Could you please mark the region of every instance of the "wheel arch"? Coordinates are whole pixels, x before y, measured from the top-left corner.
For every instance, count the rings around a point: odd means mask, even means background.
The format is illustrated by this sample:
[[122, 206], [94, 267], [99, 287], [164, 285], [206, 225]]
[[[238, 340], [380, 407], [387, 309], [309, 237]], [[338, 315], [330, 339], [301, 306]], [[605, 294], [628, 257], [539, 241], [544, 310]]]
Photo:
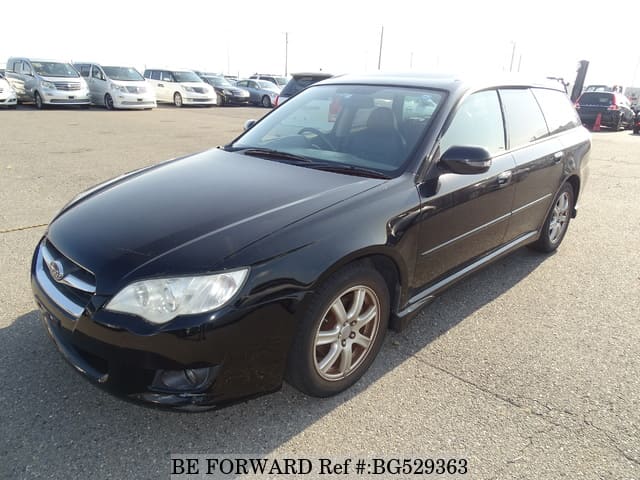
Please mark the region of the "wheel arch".
[[572, 216], [574, 219], [577, 213], [576, 206], [580, 191], [581, 182], [579, 176], [575, 174], [569, 176], [564, 183], [568, 183], [572, 186], [574, 194], [574, 202]]

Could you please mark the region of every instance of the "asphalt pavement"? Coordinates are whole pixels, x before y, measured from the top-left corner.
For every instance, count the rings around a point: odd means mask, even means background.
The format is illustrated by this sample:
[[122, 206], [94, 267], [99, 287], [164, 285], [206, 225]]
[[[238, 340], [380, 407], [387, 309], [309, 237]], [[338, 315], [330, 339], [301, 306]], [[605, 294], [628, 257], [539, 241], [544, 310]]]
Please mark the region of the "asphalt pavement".
[[640, 136], [625, 132], [594, 132], [590, 177], [581, 198], [580, 210], [557, 253], [546, 256], [522, 249], [456, 285], [423, 310], [405, 332], [389, 332], [379, 358], [355, 388], [329, 399], [310, 398], [285, 385], [280, 392], [217, 411], [193, 414], [160, 411], [124, 402], [92, 386], [66, 364], [42, 329], [31, 294], [28, 273], [32, 253], [48, 221], [75, 194], [99, 182], [140, 167], [226, 143], [241, 131], [245, 119], [262, 117], [268, 110], [248, 108], [159, 108], [153, 111], [110, 112], [100, 109], [39, 111], [25, 106], [15, 111], [0, 111], [0, 393], [0, 479], [77, 479], [169, 478], [171, 453], [231, 454], [262, 453], [275, 457], [298, 456], [417, 458], [455, 457], [469, 459], [469, 472], [464, 479], [640, 479], [640, 167]]

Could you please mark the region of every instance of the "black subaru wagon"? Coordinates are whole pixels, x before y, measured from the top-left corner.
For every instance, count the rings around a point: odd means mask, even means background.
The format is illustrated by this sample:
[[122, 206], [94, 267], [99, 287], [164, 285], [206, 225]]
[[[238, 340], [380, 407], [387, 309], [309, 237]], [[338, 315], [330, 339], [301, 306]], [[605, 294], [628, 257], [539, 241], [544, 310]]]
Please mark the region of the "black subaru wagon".
[[329, 396], [350, 387], [366, 372], [378, 353], [388, 328], [400, 329], [444, 288], [525, 244], [544, 253], [554, 251], [563, 240], [585, 182], [591, 139], [565, 93], [541, 84], [508, 80], [485, 82], [450, 76], [406, 74], [392, 75], [342, 76], [313, 85], [263, 118], [226, 146], [136, 171], [94, 187], [76, 197], [52, 220], [32, 259], [32, 286], [47, 331], [66, 360], [93, 382], [126, 398], [181, 409], [211, 408], [279, 389], [284, 379], [308, 395]]

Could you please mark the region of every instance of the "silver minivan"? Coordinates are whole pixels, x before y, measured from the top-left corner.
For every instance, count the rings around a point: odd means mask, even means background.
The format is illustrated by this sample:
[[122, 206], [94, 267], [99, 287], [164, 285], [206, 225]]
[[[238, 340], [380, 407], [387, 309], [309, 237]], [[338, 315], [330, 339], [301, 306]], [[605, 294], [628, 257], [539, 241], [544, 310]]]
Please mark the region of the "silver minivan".
[[16, 92], [20, 102], [33, 102], [38, 109], [42, 109], [45, 105], [82, 105], [88, 107], [90, 102], [88, 85], [71, 64], [58, 61], [19, 57], [12, 57], [7, 61], [5, 76]]
[[154, 89], [135, 68], [120, 66], [104, 66], [94, 63], [73, 63], [74, 66], [86, 80], [89, 87], [92, 104], [102, 106], [109, 110], [118, 109], [150, 109], [156, 107], [156, 95]]

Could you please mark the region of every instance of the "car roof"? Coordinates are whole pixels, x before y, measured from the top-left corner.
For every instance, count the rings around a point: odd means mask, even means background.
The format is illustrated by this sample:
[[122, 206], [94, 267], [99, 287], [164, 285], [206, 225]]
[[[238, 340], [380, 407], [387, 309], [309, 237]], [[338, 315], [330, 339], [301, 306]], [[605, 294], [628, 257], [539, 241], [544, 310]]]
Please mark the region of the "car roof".
[[291, 76], [295, 78], [298, 77], [308, 76], [319, 77], [324, 77], [328, 78], [333, 77], [333, 74], [328, 73], [324, 72], [295, 72], [297, 73], [292, 73]]
[[431, 88], [453, 92], [456, 91], [477, 90], [494, 87], [541, 87], [556, 90], [563, 92], [557, 83], [546, 79], [532, 79], [526, 76], [518, 74], [497, 74], [493, 75], [425, 72], [400, 72], [396, 73], [384, 72], [361, 74], [349, 74], [330, 78], [316, 84], [349, 84], [382, 85], [425, 88]]

